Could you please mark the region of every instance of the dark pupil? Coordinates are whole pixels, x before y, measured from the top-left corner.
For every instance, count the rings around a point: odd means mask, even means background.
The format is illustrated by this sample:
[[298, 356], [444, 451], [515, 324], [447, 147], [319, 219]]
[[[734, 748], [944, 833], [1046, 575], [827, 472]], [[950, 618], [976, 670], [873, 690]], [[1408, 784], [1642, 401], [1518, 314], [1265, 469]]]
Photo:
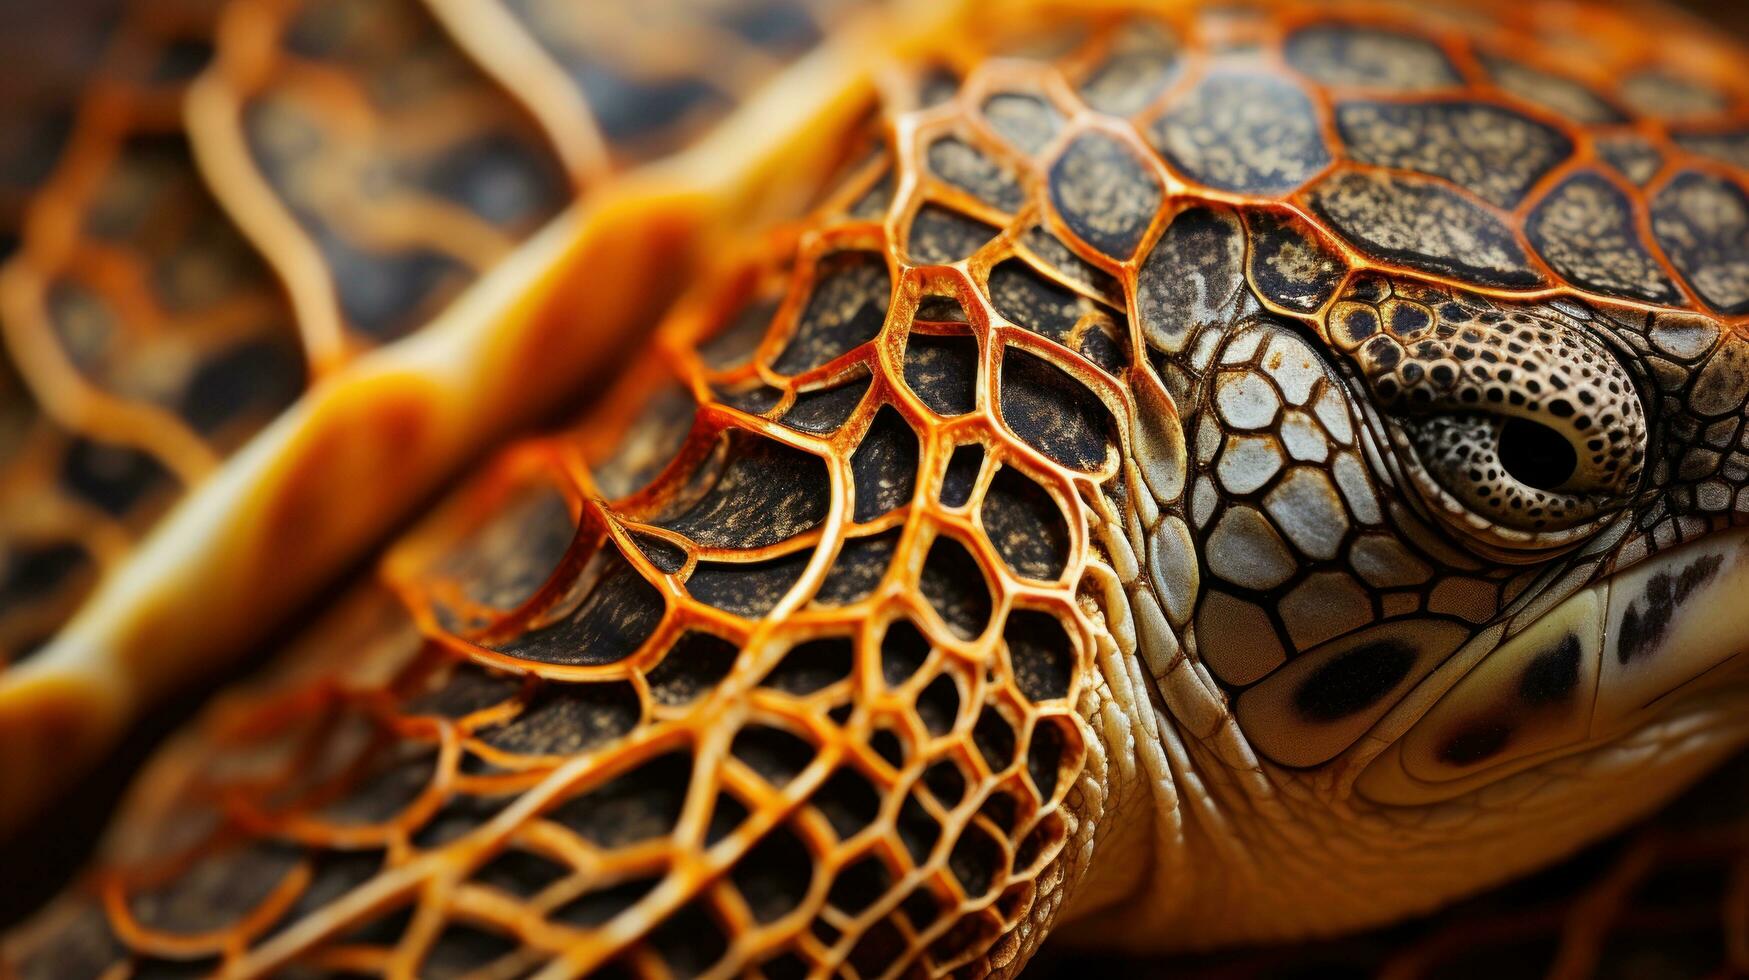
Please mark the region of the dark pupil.
[[1552, 490], [1566, 483], [1572, 476], [1577, 466], [1577, 454], [1567, 438], [1553, 429], [1533, 421], [1514, 417], [1506, 420], [1499, 437], [1498, 456], [1505, 470], [1520, 483], [1537, 489]]

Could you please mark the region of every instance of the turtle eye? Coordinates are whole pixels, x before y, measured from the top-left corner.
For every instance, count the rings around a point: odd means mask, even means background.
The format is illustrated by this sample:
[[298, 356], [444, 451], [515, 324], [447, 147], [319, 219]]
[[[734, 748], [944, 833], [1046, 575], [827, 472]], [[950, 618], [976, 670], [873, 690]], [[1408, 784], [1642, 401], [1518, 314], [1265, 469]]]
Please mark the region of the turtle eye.
[[1615, 439], [1602, 430], [1591, 436], [1522, 416], [1467, 412], [1413, 415], [1397, 420], [1420, 471], [1417, 482], [1430, 482], [1431, 496], [1460, 504], [1469, 514], [1502, 527], [1533, 533], [1567, 530], [1612, 508], [1632, 492], [1636, 468], [1607, 467], [1611, 450], [1627, 441], [1626, 429]]
[[1567, 486], [1578, 472], [1578, 454], [1570, 441], [1559, 432], [1538, 422], [1512, 417], [1500, 424], [1496, 438], [1496, 452], [1504, 473], [1522, 485], [1545, 491], [1560, 490]]
[[1647, 425], [1639, 391], [1627, 368], [1578, 320], [1536, 307], [1506, 309], [1451, 301], [1425, 303], [1395, 295], [1346, 311], [1347, 323], [1376, 324], [1355, 346], [1354, 355], [1397, 450], [1397, 459], [1429, 510], [1465, 534], [1493, 546], [1537, 550], [1568, 541], [1585, 532], [1598, 519], [1628, 504], [1638, 489], [1647, 446]]

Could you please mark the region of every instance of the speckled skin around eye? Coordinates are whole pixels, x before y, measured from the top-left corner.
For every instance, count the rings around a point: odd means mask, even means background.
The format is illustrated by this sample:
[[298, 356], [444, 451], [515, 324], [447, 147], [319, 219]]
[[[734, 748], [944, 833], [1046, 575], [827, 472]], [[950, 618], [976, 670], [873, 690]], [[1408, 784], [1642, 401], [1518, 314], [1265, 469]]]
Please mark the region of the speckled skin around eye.
[[[1551, 308], [1501, 308], [1441, 290], [1362, 279], [1337, 300], [1325, 322], [1332, 344], [1352, 361], [1399, 444], [1435, 475], [1424, 490], [1458, 497], [1470, 511], [1490, 521], [1527, 533], [1563, 532], [1626, 501], [1638, 487], [1647, 452], [1647, 425], [1636, 381], [1587, 326]], [[1527, 420], [1559, 436], [1557, 443], [1571, 447], [1576, 461], [1571, 474], [1549, 488], [1527, 484], [1499, 457], [1503, 421]]]

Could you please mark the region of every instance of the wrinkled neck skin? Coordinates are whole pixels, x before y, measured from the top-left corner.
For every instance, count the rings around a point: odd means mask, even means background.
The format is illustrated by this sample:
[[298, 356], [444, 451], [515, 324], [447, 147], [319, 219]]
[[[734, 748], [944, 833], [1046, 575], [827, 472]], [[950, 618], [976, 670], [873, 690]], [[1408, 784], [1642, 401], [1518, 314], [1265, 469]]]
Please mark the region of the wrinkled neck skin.
[[[1209, 589], [1209, 555], [1200, 553], [1189, 501], [1197, 457], [1194, 414], [1145, 366], [1131, 369], [1132, 408], [1122, 482], [1099, 501], [1093, 537], [1102, 553], [1083, 583], [1084, 605], [1105, 630], [1096, 661], [1101, 679], [1082, 706], [1104, 759], [1099, 805], [1090, 808], [1091, 854], [1053, 933], [1065, 945], [1157, 952], [1288, 941], [1355, 931], [1415, 916], [1547, 865], [1649, 813], [1749, 741], [1749, 685], [1734, 655], [1702, 684], [1679, 686], [1654, 713], [1617, 732], [1472, 780], [1446, 798], [1391, 806], [1367, 797], [1361, 776], [1474, 668], [1526, 628], [1505, 629], [1506, 616], [1476, 626], [1465, 644], [1346, 751], [1320, 766], [1290, 767], [1272, 762], [1247, 735], [1235, 700], [1199, 656], [1197, 604]], [[1602, 577], [1585, 569], [1624, 566], [1581, 549], [1544, 564], [1549, 571], [1520, 599], [1552, 610]], [[1620, 529], [1598, 535], [1615, 555], [1631, 535]], [[1362, 425], [1361, 440], [1381, 438]]]

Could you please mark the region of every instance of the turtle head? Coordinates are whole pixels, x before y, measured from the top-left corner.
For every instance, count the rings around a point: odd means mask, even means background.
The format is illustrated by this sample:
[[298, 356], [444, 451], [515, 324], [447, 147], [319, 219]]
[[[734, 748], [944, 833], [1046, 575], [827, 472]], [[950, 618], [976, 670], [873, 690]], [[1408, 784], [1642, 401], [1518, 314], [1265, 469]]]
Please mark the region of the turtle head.
[[[1259, 768], [1263, 780], [1217, 778], [1206, 806], [1246, 848], [1241, 897], [1196, 923], [1230, 939], [1325, 931], [1399, 917], [1552, 860], [1648, 811], [1749, 737], [1749, 455], [1744, 448], [1749, 341], [1713, 316], [1573, 300], [1488, 298], [1399, 274], [1351, 275], [1315, 319], [1281, 318], [1243, 295], [1210, 321], [1214, 337], [1184, 339], [1206, 357], [1157, 358], [1155, 369], [1179, 414], [1186, 471], [1181, 510], [1194, 556], [1194, 607], [1180, 633], [1231, 721], [1198, 730], [1195, 706], [1172, 710], [1207, 768]], [[1203, 242], [1260, 238], [1246, 219], [1206, 211], [1174, 222], [1200, 221]], [[1167, 533], [1153, 538], [1155, 595], [1184, 590]], [[1171, 281], [1152, 298], [1168, 307], [1213, 282], [1206, 269]]]
[[[1749, 344], [1710, 318], [1688, 313], [1629, 311], [1571, 302], [1503, 303], [1397, 278], [1358, 279], [1331, 305], [1318, 338], [1266, 323], [1239, 332], [1260, 334], [1256, 351], [1213, 385], [1212, 532], [1203, 549], [1209, 572], [1196, 626], [1205, 661], [1216, 675], [1252, 682], [1237, 698], [1237, 717], [1260, 754], [1295, 769], [1335, 766], [1353, 773], [1356, 796], [1385, 807], [1447, 802], [1590, 753], [1634, 755], [1650, 740], [1743, 696], [1739, 657], [1749, 646], [1749, 618], [1733, 600], [1749, 581], [1749, 537], [1742, 528], [1748, 476], [1740, 446], [1749, 382]], [[1285, 399], [1299, 387], [1324, 391], [1311, 414], [1346, 415], [1355, 437], [1352, 457], [1328, 440], [1327, 463], [1295, 458], [1287, 429], [1308, 427], [1290, 409], [1254, 435], [1236, 428], [1249, 407], [1237, 390], [1265, 384]], [[1265, 610], [1277, 639], [1267, 669], [1259, 679], [1233, 673], [1234, 610]], [[1735, 745], [1742, 726], [1726, 711], [1712, 732], [1635, 764], [1642, 775]], [[1240, 556], [1272, 555], [1265, 575]], [[1623, 798], [1619, 810], [1638, 810], [1646, 801]]]

